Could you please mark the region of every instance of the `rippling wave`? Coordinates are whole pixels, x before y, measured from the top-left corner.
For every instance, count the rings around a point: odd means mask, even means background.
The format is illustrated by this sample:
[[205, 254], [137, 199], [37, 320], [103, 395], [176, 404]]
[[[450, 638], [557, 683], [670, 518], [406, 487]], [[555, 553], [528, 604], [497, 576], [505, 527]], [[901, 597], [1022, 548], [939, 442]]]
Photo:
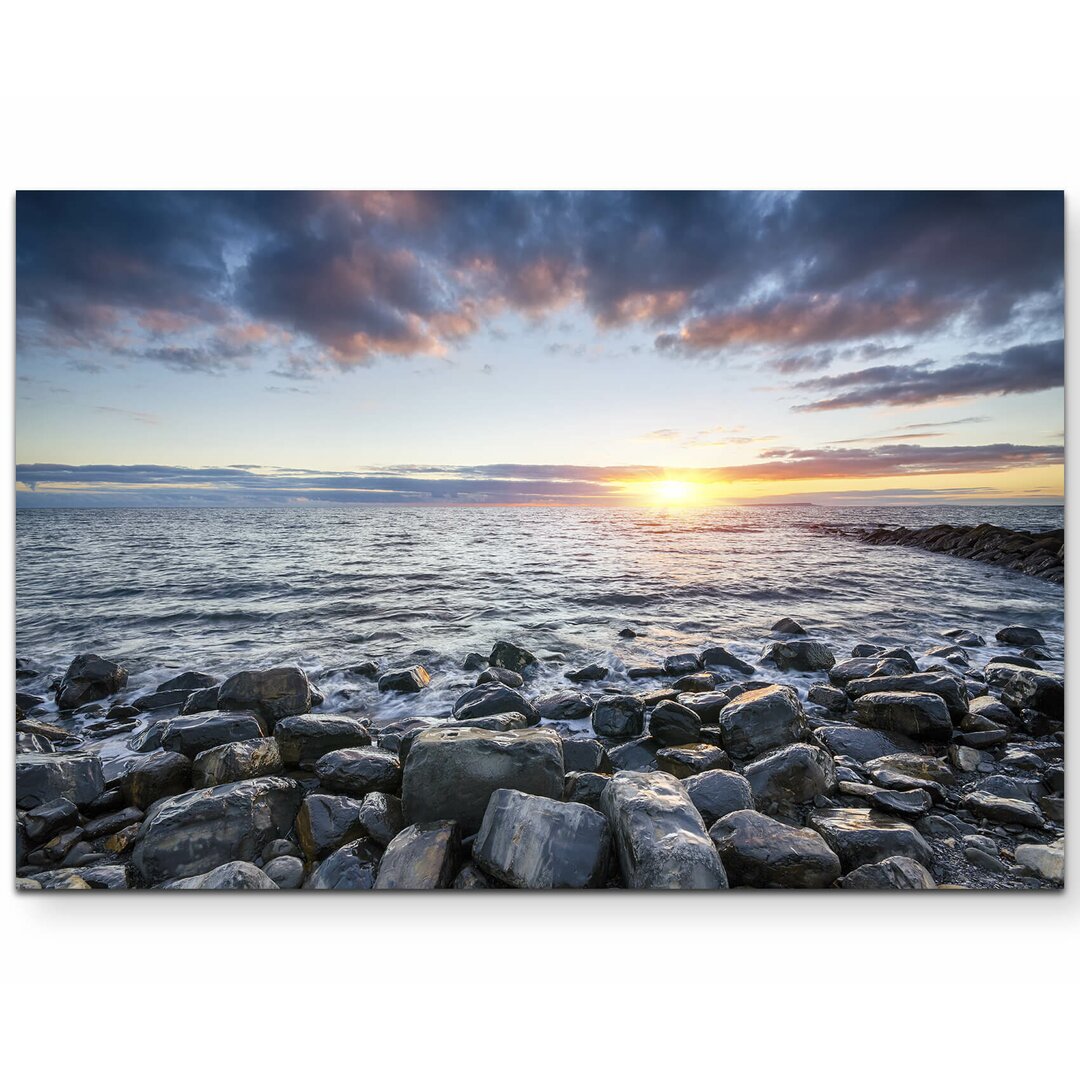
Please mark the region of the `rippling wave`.
[[[17, 515], [17, 649], [43, 673], [37, 692], [80, 651], [94, 650], [128, 665], [134, 687], [154, 684], [168, 672], [193, 667], [224, 675], [242, 668], [296, 661], [314, 673], [372, 658], [387, 666], [423, 658], [435, 677], [423, 710], [446, 705], [466, 682], [459, 663], [471, 649], [486, 653], [496, 638], [518, 639], [539, 654], [565, 657], [550, 668], [550, 683], [561, 685], [564, 668], [596, 660], [610, 665], [615, 680], [627, 665], [650, 662], [672, 651], [729, 643], [738, 654], [753, 660], [772, 623], [783, 614], [797, 618], [843, 653], [859, 640], [922, 648], [942, 643], [941, 629], [968, 626], [990, 639], [1000, 626], [1015, 622], [1038, 624], [1059, 656], [1064, 613], [1062, 587], [985, 564], [899, 547], [873, 547], [807, 530], [807, 524], [993, 524], [1044, 530], [1063, 525], [1061, 507], [752, 507], [656, 511], [580, 508], [366, 506], [346, 509], [20, 510]], [[361, 707], [415, 711], [417, 703], [388, 695], [380, 702], [360, 694]], [[627, 625], [640, 633], [631, 640], [617, 635]]]

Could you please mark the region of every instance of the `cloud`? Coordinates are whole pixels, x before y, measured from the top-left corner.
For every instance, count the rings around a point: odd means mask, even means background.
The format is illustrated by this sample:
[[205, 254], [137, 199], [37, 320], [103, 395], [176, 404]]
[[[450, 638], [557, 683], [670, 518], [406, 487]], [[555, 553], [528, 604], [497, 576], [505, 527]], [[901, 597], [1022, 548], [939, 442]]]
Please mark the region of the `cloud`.
[[155, 425], [160, 423], [160, 417], [155, 414], [106, 405], [98, 405], [94, 407], [96, 411], [123, 417], [142, 423]]
[[34, 505], [137, 504], [267, 505], [312, 502], [490, 502], [619, 503], [633, 500], [636, 485], [672, 478], [722, 485], [742, 481], [754, 482], [858, 479], [968, 473], [994, 473], [1010, 469], [1063, 464], [1063, 447], [1004, 444], [960, 447], [932, 447], [892, 444], [873, 448], [843, 449], [832, 447], [804, 450], [781, 448], [764, 451], [755, 462], [737, 466], [672, 470], [652, 465], [602, 466], [510, 463], [448, 467], [400, 465], [369, 473], [329, 473], [314, 470], [241, 466], [190, 468], [176, 466], [24, 464], [16, 465], [17, 496], [24, 505], [32, 494]]
[[875, 405], [910, 406], [961, 398], [1031, 393], [1064, 385], [1064, 340], [1060, 339], [1008, 348], [998, 353], [969, 353], [963, 362], [942, 369], [925, 360], [906, 366], [886, 365], [796, 383], [797, 388], [823, 393], [843, 392], [793, 407], [797, 411], [826, 411]]
[[[151, 361], [185, 372], [214, 373], [249, 360], [271, 344], [287, 339], [310, 354], [309, 369], [362, 366], [380, 357], [442, 355], [507, 311], [535, 319], [579, 303], [600, 326], [655, 325], [657, 346], [675, 353], [717, 354], [750, 348], [862, 348], [865, 361], [959, 320], [977, 332], [996, 332], [1007, 326], [1042, 327], [1044, 338], [1062, 331], [1063, 197], [1055, 192], [23, 192], [17, 196], [17, 329], [20, 348], [84, 349], [93, 363]], [[788, 373], [824, 368], [816, 367], [781, 356]]]

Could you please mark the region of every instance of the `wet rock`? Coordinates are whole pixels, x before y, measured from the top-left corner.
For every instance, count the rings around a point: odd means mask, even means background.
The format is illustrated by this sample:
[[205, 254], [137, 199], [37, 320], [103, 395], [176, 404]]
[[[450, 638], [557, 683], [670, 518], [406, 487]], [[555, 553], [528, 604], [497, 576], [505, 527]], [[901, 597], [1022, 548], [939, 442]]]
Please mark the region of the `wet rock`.
[[611, 771], [607, 753], [602, 744], [593, 739], [575, 739], [562, 739], [564, 766], [566, 771], [603, 772]]
[[713, 769], [690, 776], [684, 780], [684, 786], [691, 800], [707, 826], [711, 826], [714, 822], [738, 810], [754, 809], [754, 801], [750, 785], [746, 779], [737, 773], [722, 769]]
[[190, 692], [200, 689], [213, 687], [219, 684], [220, 680], [212, 675], [196, 671], [188, 670], [159, 684], [156, 689], [158, 693], [164, 693], [182, 690]]
[[151, 712], [167, 708], [175, 708], [183, 704], [190, 695], [188, 691], [182, 690], [156, 692], [138, 697], [132, 702], [132, 707], [141, 712]]
[[1053, 673], [1042, 671], [1022, 671], [1013, 676], [1003, 689], [1002, 695], [1003, 703], [1015, 711], [1030, 709], [1043, 713], [1057, 721], [1064, 720], [1064, 677]]
[[688, 674], [698, 671], [703, 667], [699, 654], [689, 652], [666, 657], [663, 662], [663, 667], [666, 674], [675, 676]]
[[233, 860], [252, 862], [269, 840], [285, 837], [291, 830], [302, 796], [302, 788], [293, 781], [278, 777], [264, 777], [185, 793], [156, 803], [142, 824], [133, 854], [133, 862], [142, 876], [150, 882], [201, 874]]
[[868, 726], [887, 731], [894, 731], [912, 738], [933, 742], [948, 742], [952, 737], [952, 722], [944, 700], [935, 694], [906, 691], [880, 691], [864, 694], [856, 700], [855, 705], [860, 721]]
[[591, 714], [593, 707], [592, 700], [585, 694], [572, 690], [560, 690], [538, 697], [533, 701], [533, 705], [541, 718], [551, 720], [559, 720], [563, 721], [586, 718]]
[[108, 711], [106, 715], [106, 720], [120, 720], [122, 721], [132, 719], [138, 715], [141, 710], [132, 705], [114, 705]]
[[497, 641], [493, 647], [488, 659], [490, 666], [504, 668], [519, 673], [529, 666], [539, 663], [536, 656], [526, 649], [506, 641]]
[[1015, 850], [1015, 858], [1018, 865], [1028, 868], [1043, 880], [1060, 885], [1064, 883], [1064, 866], [1065, 860], [1064, 837], [1050, 844], [1028, 844], [1018, 845]]
[[405, 826], [401, 802], [396, 796], [381, 792], [374, 792], [364, 796], [357, 816], [365, 834], [381, 847], [386, 848], [391, 841]]
[[84, 653], [77, 656], [69, 666], [56, 692], [56, 704], [63, 711], [72, 710], [88, 702], [102, 699], [119, 692], [127, 683], [128, 673], [122, 666], [91, 653]]
[[28, 712], [45, 702], [45, 698], [40, 696], [21, 692], [16, 692], [15, 696], [16, 708]]
[[1010, 708], [994, 697], [987, 695], [982, 695], [972, 699], [969, 704], [969, 714], [982, 717], [999, 727], [1011, 728], [1017, 726], [1017, 718]]
[[455, 718], [465, 721], [507, 713], [516, 712], [525, 716], [529, 724], [539, 723], [540, 716], [534, 706], [518, 691], [499, 683], [489, 683], [469, 690], [457, 699], [452, 710]]
[[579, 683], [584, 682], [599, 681], [607, 678], [609, 671], [607, 667], [594, 663], [577, 670], [566, 671], [566, 678], [572, 682]]
[[313, 705], [314, 689], [301, 669], [292, 665], [263, 670], [246, 670], [233, 675], [220, 686], [217, 697], [217, 708], [224, 712], [236, 712], [251, 711], [264, 720], [271, 734], [277, 721], [287, 716], [309, 713]]
[[840, 875], [840, 860], [818, 833], [812, 830], [785, 825], [755, 810], [745, 809], [728, 814], [713, 825], [709, 834], [717, 849], [732, 887], [826, 888]]
[[928, 659], [940, 659], [959, 667], [965, 667], [970, 663], [970, 658], [967, 652], [957, 644], [941, 646], [930, 649], [923, 655]]
[[597, 734], [614, 738], [633, 738], [641, 735], [644, 729], [644, 705], [640, 698], [632, 695], [612, 694], [603, 697], [594, 707], [592, 719], [593, 728]]
[[905, 817], [918, 817], [924, 814], [931, 808], [932, 802], [930, 794], [925, 790], [918, 789], [908, 790], [894, 790], [871, 787], [869, 797], [870, 807]]
[[136, 759], [122, 776], [121, 788], [125, 802], [144, 810], [160, 799], [167, 798], [186, 792], [191, 786], [192, 766], [190, 759], [180, 753], [158, 750]]
[[677, 699], [678, 703], [694, 712], [702, 725], [717, 725], [721, 711], [731, 700], [726, 693], [719, 691], [712, 691], [703, 693], [680, 693]]
[[168, 889], [232, 890], [275, 890], [279, 887], [264, 871], [248, 861], [235, 860], [222, 865], [206, 873], [182, 878], [168, 883], [162, 887]]
[[985, 755], [979, 750], [965, 746], [953, 745], [948, 750], [949, 758], [953, 765], [962, 772], [975, 772], [983, 762]]
[[470, 862], [465, 864], [456, 876], [452, 885], [452, 889], [461, 889], [465, 890], [494, 888], [496, 883], [474, 864]]
[[708, 668], [717, 667], [733, 670], [745, 675], [754, 675], [755, 668], [750, 664], [742, 660], [727, 649], [722, 647], [708, 647], [700, 655], [701, 666]]
[[854, 680], [847, 685], [848, 695], [856, 700], [868, 693], [885, 692], [908, 692], [934, 694], [943, 699], [951, 717], [955, 722], [967, 714], [969, 697], [964, 681], [956, 675], [920, 672], [915, 674], [886, 676]]
[[990, 873], [1005, 874], [1009, 870], [1000, 858], [979, 848], [969, 847], [964, 849], [963, 853], [966, 860], [975, 866]]
[[92, 753], [48, 753], [29, 752], [16, 755], [15, 762], [16, 788], [16, 804], [19, 809], [29, 809], [60, 799], [65, 799], [81, 807], [89, 804], [103, 793], [105, 785], [101, 762], [98, 756]]
[[678, 780], [663, 773], [622, 772], [616, 774], [607, 787], [602, 800], [602, 809], [611, 826], [624, 882], [630, 888], [699, 889], [726, 888], [727, 879], [715, 847], [706, 832], [701, 816]]
[[296, 836], [303, 854], [309, 862], [316, 861], [352, 840], [368, 834], [360, 819], [361, 801], [352, 797], [314, 793], [305, 797], [297, 814], [295, 824]]
[[665, 701], [655, 707], [650, 714], [649, 723], [649, 733], [663, 746], [678, 746], [698, 741], [702, 721], [694, 711], [673, 701]]
[[618, 632], [618, 636], [625, 639], [632, 639], [638, 636], [637, 632], [628, 627], [624, 627]]
[[610, 825], [604, 815], [579, 802], [567, 803], [510, 790], [497, 790], [492, 794], [473, 848], [473, 860], [486, 872], [511, 887], [526, 889], [591, 888], [600, 887], [606, 879], [611, 849]]
[[996, 640], [1021, 647], [1036, 646], [1041, 646], [1046, 644], [1042, 634], [1035, 628], [1016, 625], [1003, 628], [995, 634]]
[[215, 686], [194, 691], [186, 698], [179, 711], [181, 715], [188, 715], [217, 710], [220, 687]]
[[987, 662], [985, 667], [996, 664], [1005, 664], [1017, 667], [1026, 668], [1032, 670], [1042, 670], [1041, 665], [1033, 659], [1020, 655], [1002, 655], [991, 657]]
[[803, 743], [797, 743], [781, 748], [748, 764], [743, 772], [751, 787], [755, 808], [768, 814], [783, 816], [791, 813], [796, 806], [811, 802], [818, 796], [828, 794], [836, 790], [837, 782], [834, 763], [830, 754], [819, 747]]
[[285, 855], [274, 858], [267, 862], [263, 869], [267, 877], [280, 889], [301, 889], [304, 880], [305, 872], [303, 862], [295, 856]]
[[481, 672], [477, 680], [477, 686], [496, 682], [511, 688], [519, 688], [525, 684], [522, 676], [516, 672], [501, 668], [493, 668], [489, 667]]
[[1017, 675], [1022, 674], [1026, 669], [1020, 665], [1001, 662], [990, 662], [983, 668], [987, 683], [990, 687], [1003, 688]]
[[948, 765], [942, 759], [923, 754], [897, 753], [882, 756], [865, 762], [864, 766], [877, 785], [884, 787], [902, 790], [912, 788], [919, 788], [936, 792], [953, 782], [954, 776]]
[[461, 858], [460, 831], [455, 821], [437, 820], [410, 825], [394, 837], [381, 858], [374, 889], [421, 890], [449, 888], [454, 880]]
[[17, 891], [28, 891], [39, 890], [43, 887], [39, 881], [30, 878], [16, 877], [15, 882], [15, 887]]
[[129, 867], [125, 865], [88, 865], [78, 868], [77, 874], [93, 889], [126, 889], [132, 887], [132, 878]]
[[337, 750], [327, 753], [315, 763], [314, 770], [321, 784], [330, 791], [362, 797], [372, 792], [396, 793], [401, 786], [401, 768], [398, 757], [395, 753], [386, 750], [370, 747]]
[[794, 670], [806, 672], [828, 670], [834, 666], [836, 662], [834, 654], [823, 642], [810, 640], [784, 641], [773, 642], [767, 645], [762, 654], [762, 662], [770, 663], [782, 671]]
[[68, 889], [89, 890], [91, 886], [76, 869], [62, 869], [34, 874], [32, 879], [40, 888], [48, 890], [63, 890]]
[[612, 768], [617, 771], [653, 771], [658, 768], [657, 755], [661, 747], [651, 736], [625, 742], [609, 749], [608, 753]]
[[704, 693], [714, 690], [716, 685], [716, 676], [708, 672], [698, 672], [682, 676], [675, 680], [671, 688], [679, 693]]
[[599, 809], [604, 791], [610, 781], [611, 776], [595, 772], [583, 771], [567, 771], [564, 782], [563, 801], [582, 803], [595, 809]]
[[319, 890], [349, 890], [374, 889], [381, 853], [370, 839], [360, 838], [343, 846], [325, 859], [305, 881], [303, 888]]
[[634, 680], [652, 678], [658, 678], [663, 677], [666, 673], [662, 665], [640, 665], [627, 668], [627, 677]]
[[260, 720], [248, 713], [223, 712], [216, 711], [189, 716], [179, 716], [160, 721], [149, 730], [138, 746], [152, 748], [154, 740], [163, 749], [193, 758], [204, 751], [227, 743], [262, 738], [266, 733]]
[[457, 820], [465, 836], [479, 829], [491, 793], [503, 787], [555, 799], [562, 798], [564, 770], [562, 742], [553, 730], [540, 728], [503, 732], [486, 732], [472, 727], [426, 731], [417, 737], [407, 759], [403, 777], [402, 804], [405, 821], [411, 823], [439, 820]]
[[464, 671], [482, 670], [486, 667], [488, 662], [486, 657], [476, 652], [468, 652], [462, 665]]
[[969, 630], [958, 628], [942, 631], [942, 636], [950, 638], [958, 645], [972, 647], [978, 647], [986, 644], [985, 640], [981, 635]]
[[692, 743], [683, 745], [662, 748], [656, 751], [656, 764], [659, 769], [682, 780], [700, 772], [721, 769], [729, 769], [732, 763], [727, 753], [721, 748], [710, 744]]
[[40, 804], [25, 814], [24, 825], [27, 840], [32, 844], [41, 844], [79, 821], [79, 811], [75, 803], [66, 798], [59, 798]]
[[326, 754], [334, 750], [364, 747], [370, 745], [371, 739], [367, 726], [361, 721], [351, 717], [329, 714], [306, 714], [282, 718], [275, 726], [274, 736], [278, 744], [282, 760], [285, 765], [292, 767], [311, 764]]
[[911, 826], [878, 811], [853, 808], [815, 810], [810, 816], [807, 824], [821, 835], [838, 856], [845, 871], [849, 871], [860, 865], [879, 862], [892, 856], [905, 856], [930, 867], [933, 861], [933, 851], [925, 839]]
[[88, 821], [83, 828], [83, 836], [85, 840], [92, 841], [117, 832], [132, 825], [141, 823], [144, 817], [143, 811], [137, 807], [131, 806], [111, 814]]
[[792, 635], [804, 636], [808, 632], [795, 620], [788, 617], [784, 617], [777, 621], [771, 628], [771, 632], [775, 634]]
[[202, 788], [247, 779], [278, 774], [284, 771], [278, 745], [274, 738], [259, 738], [227, 743], [202, 752], [195, 757], [192, 768], [192, 786]]
[[782, 745], [799, 741], [806, 730], [801, 705], [795, 691], [786, 686], [772, 685], [740, 696], [721, 710], [719, 721], [725, 747], [732, 756], [738, 758], [751, 758]]
[[925, 867], [913, 859], [902, 856], [893, 856], [878, 862], [860, 865], [839, 880], [840, 887], [850, 889], [933, 889], [937, 887], [933, 878]]
[[266, 862], [285, 855], [298, 857], [300, 853], [300, 848], [290, 840], [284, 839], [276, 839], [267, 843], [263, 848], [261, 854], [261, 859]]
[[1023, 649], [1022, 654], [1026, 658], [1037, 661], [1049, 661], [1054, 659], [1053, 653], [1047, 648], [1043, 646], [1030, 646]]
[[984, 790], [968, 793], [963, 799], [964, 807], [975, 816], [994, 822], [1024, 826], [1030, 828], [1042, 828], [1045, 823], [1042, 814], [1037, 806], [1030, 801], [998, 796]]
[[845, 687], [853, 681], [871, 678], [901, 675], [910, 673], [911, 669], [903, 661], [896, 659], [884, 659], [879, 655], [866, 658], [854, 658], [837, 663], [829, 672], [829, 679], [836, 687]]
[[424, 667], [418, 665], [411, 668], [389, 672], [380, 677], [377, 684], [380, 692], [394, 692], [406, 694], [415, 694], [430, 684], [430, 676]]
[[918, 744], [902, 735], [890, 734], [849, 724], [827, 724], [816, 728], [814, 732], [815, 737], [824, 743], [834, 755], [848, 756], [860, 763], [889, 754], [919, 750]]
[[111, 855], [124, 855], [132, 849], [138, 837], [140, 825], [130, 825], [106, 837], [98, 842], [102, 851]]
[[810, 686], [807, 693], [807, 701], [833, 712], [842, 712], [846, 709], [848, 700], [844, 691], [825, 683], [818, 683]]

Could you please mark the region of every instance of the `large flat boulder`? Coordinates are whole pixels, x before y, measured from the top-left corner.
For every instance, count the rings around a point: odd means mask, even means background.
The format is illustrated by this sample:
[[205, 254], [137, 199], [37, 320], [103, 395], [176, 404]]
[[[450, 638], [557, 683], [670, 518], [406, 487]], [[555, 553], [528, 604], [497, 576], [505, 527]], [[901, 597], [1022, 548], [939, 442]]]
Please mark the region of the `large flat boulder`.
[[265, 777], [188, 792], [156, 803], [141, 825], [133, 853], [133, 863], [143, 878], [152, 883], [205, 873], [225, 863], [238, 860], [252, 863], [269, 841], [286, 837], [291, 830], [303, 795], [302, 787], [293, 781], [279, 777]]
[[890, 732], [896, 732], [914, 739], [936, 743], [948, 742], [953, 735], [952, 721], [945, 701], [937, 694], [911, 691], [877, 691], [861, 695], [855, 700], [855, 707], [860, 721], [867, 726]]
[[752, 758], [780, 746], [800, 741], [806, 732], [802, 708], [796, 693], [789, 687], [774, 684], [742, 694], [721, 710], [719, 724], [725, 749], [734, 757], [743, 759]]
[[519, 713], [525, 716], [529, 724], [539, 724], [540, 715], [532, 704], [517, 690], [498, 682], [481, 684], [465, 692], [456, 700], [452, 710], [455, 718], [465, 721], [507, 713]]
[[916, 742], [896, 733], [887, 733], [850, 724], [835, 723], [818, 726], [813, 733], [835, 756], [847, 756], [862, 762], [890, 754], [905, 752], [917, 752], [920, 748]]
[[457, 821], [466, 837], [479, 829], [491, 795], [498, 789], [507, 788], [554, 799], [562, 798], [564, 771], [562, 741], [554, 730], [539, 728], [494, 732], [473, 728], [435, 729], [422, 732], [414, 741], [405, 765], [402, 789], [402, 809], [407, 823], [443, 820]]
[[213, 711], [193, 715], [173, 717], [159, 722], [152, 731], [156, 731], [160, 748], [182, 754], [193, 759], [202, 752], [227, 743], [262, 738], [267, 734], [263, 724], [255, 715], [247, 713]]
[[491, 795], [472, 853], [477, 865], [505, 884], [524, 889], [588, 888], [601, 886], [606, 879], [611, 851], [611, 833], [607, 818], [582, 802], [564, 802], [502, 788]]
[[933, 852], [928, 842], [912, 826], [874, 810], [845, 808], [814, 811], [807, 820], [811, 828], [820, 833], [828, 844], [837, 853], [845, 872], [865, 864], [879, 862], [892, 856], [905, 856], [929, 867], [933, 864]]
[[90, 804], [104, 792], [105, 783], [101, 762], [97, 754], [76, 752], [66, 753], [49, 753], [27, 752], [15, 755], [16, 804], [19, 809], [29, 809], [60, 799], [65, 799], [79, 807]]
[[909, 692], [935, 694], [944, 701], [952, 719], [957, 722], [966, 714], [969, 698], [967, 687], [963, 679], [955, 675], [933, 672], [919, 672], [905, 675], [877, 676], [872, 678], [856, 679], [847, 684], [847, 694], [855, 700], [866, 694], [880, 692]]
[[802, 888], [827, 888], [841, 873], [840, 860], [816, 831], [783, 824], [755, 810], [745, 809], [728, 814], [714, 824], [709, 834], [716, 846], [731, 886]]
[[361, 747], [332, 751], [326, 754], [315, 763], [314, 770], [322, 786], [331, 791], [358, 797], [362, 797], [373, 792], [395, 793], [400, 789], [402, 773], [398, 755], [392, 751], [371, 747]]
[[282, 717], [274, 726], [274, 737], [277, 741], [284, 764], [291, 767], [313, 763], [327, 753], [340, 749], [363, 747], [371, 744], [371, 738], [367, 725], [355, 718], [332, 714], [309, 714]]
[[628, 888], [649, 889], [714, 889], [728, 887], [723, 866], [698, 811], [681, 783], [665, 773], [620, 772], [608, 783], [601, 800], [601, 807], [611, 826], [624, 882]]
[[245, 670], [232, 675], [218, 689], [217, 708], [222, 711], [250, 711], [262, 718], [271, 734], [277, 721], [287, 716], [310, 713], [313, 702], [313, 688], [302, 670], [294, 665], [262, 670]]

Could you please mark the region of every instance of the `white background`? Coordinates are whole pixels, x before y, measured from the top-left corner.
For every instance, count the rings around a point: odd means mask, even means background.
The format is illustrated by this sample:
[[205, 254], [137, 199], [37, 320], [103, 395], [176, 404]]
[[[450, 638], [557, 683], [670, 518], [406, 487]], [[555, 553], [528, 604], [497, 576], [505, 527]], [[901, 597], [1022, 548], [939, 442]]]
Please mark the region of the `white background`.
[[[1076, 241], [1078, 166], [1077, 18], [1065, 3], [746, 3], [731, 11], [716, 3], [332, 3], [51, 3], [10, 5], [3, 22], [3, 282], [5, 423], [12, 421], [13, 191], [38, 187], [430, 188], [435, 187], [1032, 187], [1066, 189], [1070, 239]], [[391, 1076], [437, 1073], [548, 1077], [708, 1070], [708, 1074], [1001, 1076], [1074, 1070], [1078, 894], [1014, 894], [444, 895], [15, 895], [3, 885], [4, 1054], [14, 1075], [186, 1076], [238, 1068], [281, 1076], [306, 1071]], [[5, 655], [12, 656], [12, 505], [3, 499]], [[6, 734], [0, 805], [12, 806], [11, 732]], [[2, 857], [11, 865], [10, 828]]]

